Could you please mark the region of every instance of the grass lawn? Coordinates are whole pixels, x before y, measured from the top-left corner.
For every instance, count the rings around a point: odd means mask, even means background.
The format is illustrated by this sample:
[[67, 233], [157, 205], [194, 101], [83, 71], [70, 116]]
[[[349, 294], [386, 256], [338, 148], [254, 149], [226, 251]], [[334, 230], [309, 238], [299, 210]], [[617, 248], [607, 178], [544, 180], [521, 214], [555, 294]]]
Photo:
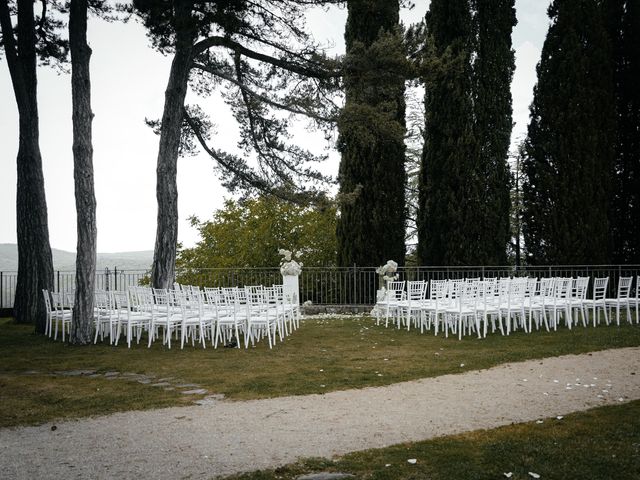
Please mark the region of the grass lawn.
[[[562, 420], [547, 419], [541, 424], [533, 422], [480, 431], [350, 454], [335, 460], [310, 459], [272, 470], [230, 477], [236, 480], [260, 480], [293, 479], [302, 474], [322, 471], [352, 473], [358, 479], [385, 480], [452, 480], [506, 479], [510, 472], [512, 480], [534, 480], [529, 472], [539, 475], [542, 480], [554, 479], [561, 480], [636, 480], [640, 478], [640, 400], [625, 405], [602, 407], [565, 416]], [[408, 464], [407, 459], [417, 459], [416, 465]]]
[[176, 390], [169, 391], [130, 381], [84, 376], [71, 377], [55, 373], [89, 368], [101, 373], [113, 371], [145, 374], [156, 378], [171, 377], [177, 381], [197, 384], [211, 393], [218, 393], [232, 399], [250, 399], [290, 395], [298, 395], [389, 384], [401, 381], [486, 368], [507, 362], [607, 349], [640, 345], [640, 326], [624, 324], [620, 327], [576, 328], [570, 331], [564, 328], [555, 332], [514, 333], [507, 338], [495, 333], [482, 340], [466, 336], [462, 341], [379, 326], [369, 316], [336, 319], [311, 319], [304, 322], [298, 331], [270, 351], [264, 341], [252, 349], [210, 348], [188, 347], [167, 349], [157, 342], [149, 349], [142, 343], [127, 350], [126, 344], [114, 347], [107, 344], [78, 347], [57, 342], [33, 333], [33, 327], [13, 324], [9, 319], [0, 320], [0, 427], [41, 423], [60, 418], [70, 418], [191, 403], [196, 396], [186, 396]]

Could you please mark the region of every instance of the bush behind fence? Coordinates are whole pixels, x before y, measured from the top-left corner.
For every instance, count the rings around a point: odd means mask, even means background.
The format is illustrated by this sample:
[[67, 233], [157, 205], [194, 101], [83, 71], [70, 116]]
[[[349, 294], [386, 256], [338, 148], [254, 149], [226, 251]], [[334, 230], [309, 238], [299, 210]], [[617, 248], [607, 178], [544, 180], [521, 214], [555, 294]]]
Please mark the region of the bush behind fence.
[[[640, 265], [557, 265], [553, 266], [528, 266], [524, 267], [504, 266], [424, 267], [400, 267], [398, 271], [399, 279], [408, 281], [417, 280], [507, 277], [517, 276], [546, 277], [573, 277], [582, 276], [610, 278], [607, 296], [615, 296], [619, 276], [640, 276]], [[302, 302], [308, 300], [317, 305], [371, 305], [375, 303], [376, 291], [379, 287], [379, 279], [374, 267], [350, 267], [346, 268], [332, 267], [305, 267], [300, 277], [300, 298]], [[208, 287], [227, 287], [253, 285], [269, 285], [282, 283], [282, 278], [278, 268], [236, 268], [232, 269], [194, 269], [178, 272], [176, 280], [180, 283]], [[96, 290], [122, 290], [134, 285], [149, 284], [150, 271], [122, 270], [115, 268], [99, 272], [96, 276]], [[0, 309], [12, 309], [17, 278], [17, 272], [0, 272]], [[75, 272], [56, 271], [54, 275], [54, 290], [59, 291], [69, 291], [75, 287]]]

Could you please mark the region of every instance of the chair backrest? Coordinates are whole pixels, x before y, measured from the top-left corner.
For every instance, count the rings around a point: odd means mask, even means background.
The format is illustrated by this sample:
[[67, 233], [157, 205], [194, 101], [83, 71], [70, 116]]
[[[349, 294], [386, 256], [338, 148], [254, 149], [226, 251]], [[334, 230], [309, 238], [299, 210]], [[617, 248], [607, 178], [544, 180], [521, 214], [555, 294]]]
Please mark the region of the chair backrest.
[[555, 282], [555, 291], [554, 291], [556, 299], [564, 299], [568, 298], [571, 294], [571, 288], [573, 280], [572, 278], [557, 278]]
[[540, 283], [536, 277], [527, 277], [526, 286], [525, 297], [532, 297], [540, 295]]
[[593, 288], [593, 301], [605, 299], [609, 278], [609, 277], [605, 277], [601, 278], [595, 278]]
[[618, 285], [618, 299], [625, 299], [629, 298], [630, 294], [631, 284], [633, 280], [633, 277], [620, 277]]
[[573, 299], [584, 299], [586, 296], [586, 294], [590, 277], [578, 277], [573, 283], [572, 294]]
[[555, 278], [551, 277], [542, 277], [540, 280], [540, 295], [544, 297], [553, 297], [555, 289]]
[[51, 304], [54, 310], [63, 310], [64, 306], [64, 304], [63, 293], [59, 292], [52, 291], [50, 292], [51, 300]]
[[446, 294], [448, 298], [453, 299], [459, 298], [460, 294], [461, 294], [461, 290], [460, 286], [464, 283], [464, 279], [453, 279], [447, 281], [447, 290]]
[[429, 299], [436, 301], [444, 299], [446, 295], [447, 291], [447, 280], [430, 280]]
[[103, 312], [107, 312], [112, 310], [109, 292], [102, 290], [96, 290], [94, 293], [94, 297], [95, 307], [98, 311]]
[[110, 291], [112, 298], [113, 304], [117, 310], [124, 310], [129, 311], [131, 306], [130, 299], [128, 291], [112, 290]]
[[387, 281], [386, 286], [387, 290], [400, 291], [404, 291], [406, 281]]
[[426, 288], [427, 286], [426, 281], [422, 280], [420, 281], [409, 281], [407, 284], [407, 296], [410, 301], [417, 301], [424, 300], [426, 292]]
[[63, 292], [63, 306], [66, 308], [71, 309], [74, 307], [75, 303], [75, 290], [71, 290]]
[[47, 314], [52, 314], [51, 298], [48, 290], [46, 289], [42, 289], [42, 291], [45, 303], [46, 310]]

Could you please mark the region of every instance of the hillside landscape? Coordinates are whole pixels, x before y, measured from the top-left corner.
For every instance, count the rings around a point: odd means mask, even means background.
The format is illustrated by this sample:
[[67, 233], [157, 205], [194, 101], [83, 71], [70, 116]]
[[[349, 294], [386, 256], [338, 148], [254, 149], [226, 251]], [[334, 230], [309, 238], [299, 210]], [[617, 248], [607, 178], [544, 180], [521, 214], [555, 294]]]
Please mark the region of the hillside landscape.
[[[97, 264], [96, 269], [101, 270], [107, 268], [113, 269], [115, 266], [120, 270], [149, 270], [151, 266], [153, 258], [153, 250], [147, 251], [122, 252], [112, 253], [97, 253]], [[18, 253], [16, 244], [0, 244], [0, 271], [7, 272], [12, 272], [17, 271], [18, 265]], [[65, 271], [75, 271], [75, 253], [56, 249], [52, 249], [54, 270]]]

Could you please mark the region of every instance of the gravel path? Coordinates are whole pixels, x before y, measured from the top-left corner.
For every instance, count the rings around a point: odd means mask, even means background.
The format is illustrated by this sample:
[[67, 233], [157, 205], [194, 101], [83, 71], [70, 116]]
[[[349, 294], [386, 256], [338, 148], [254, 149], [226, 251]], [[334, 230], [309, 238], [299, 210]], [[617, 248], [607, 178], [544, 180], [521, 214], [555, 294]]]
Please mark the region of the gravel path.
[[331, 457], [349, 452], [456, 433], [561, 415], [598, 406], [640, 399], [640, 348], [628, 348], [508, 364], [489, 369], [395, 384], [390, 386], [313, 395], [240, 402], [219, 401], [209, 405], [126, 413], [59, 423], [55, 431], [48, 425], [0, 430], [0, 477], [8, 479], [67, 479], [152, 478], [156, 479], [203, 478], [277, 466], [310, 456]]

